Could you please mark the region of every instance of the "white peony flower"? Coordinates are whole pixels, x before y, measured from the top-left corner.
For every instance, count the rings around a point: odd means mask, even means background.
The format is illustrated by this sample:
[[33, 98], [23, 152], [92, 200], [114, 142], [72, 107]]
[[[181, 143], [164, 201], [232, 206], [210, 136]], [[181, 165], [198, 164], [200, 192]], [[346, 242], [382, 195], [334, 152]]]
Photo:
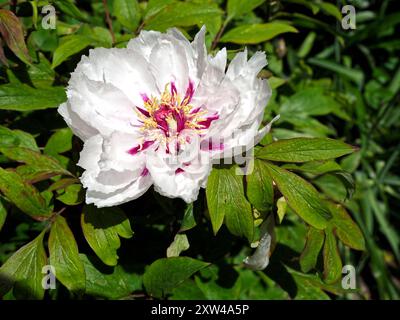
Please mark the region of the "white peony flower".
[[227, 54], [225, 47], [214, 56], [207, 56], [204, 38], [205, 32], [204, 26], [191, 44], [176, 28], [164, 34], [152, 31], [142, 31], [138, 37], [130, 41], [127, 48], [99, 48], [91, 50], [88, 57], [84, 56], [71, 76], [67, 90], [68, 101], [59, 107], [59, 112], [76, 135], [85, 141], [78, 165], [85, 169], [81, 179], [83, 186], [87, 188], [86, 201], [100, 207], [113, 206], [138, 198], [152, 185], [157, 192], [170, 198], [179, 197], [190, 203], [197, 198], [200, 187], [205, 187], [212, 167], [212, 160], [237, 153], [237, 147], [251, 148], [268, 130], [269, 126], [259, 130], [264, 110], [271, 93], [267, 80], [258, 79], [257, 74], [267, 63], [264, 53], [258, 52], [248, 61], [246, 50], [237, 54], [226, 70]]

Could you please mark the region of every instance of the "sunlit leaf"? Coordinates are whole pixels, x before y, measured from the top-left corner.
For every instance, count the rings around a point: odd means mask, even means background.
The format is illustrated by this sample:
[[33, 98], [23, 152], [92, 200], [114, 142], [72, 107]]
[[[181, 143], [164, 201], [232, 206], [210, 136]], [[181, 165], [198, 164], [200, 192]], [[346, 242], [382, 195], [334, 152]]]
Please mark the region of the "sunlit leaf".
[[308, 231], [307, 236], [306, 245], [302, 253], [300, 259], [300, 263], [301, 269], [305, 274], [311, 270], [316, 267], [318, 256], [324, 243], [325, 235], [323, 231], [310, 227]]
[[0, 195], [0, 232], [5, 222], [7, 215], [7, 211], [5, 205], [5, 201]]
[[300, 177], [286, 170], [274, 165], [268, 163], [268, 169], [272, 178], [280, 191], [286, 199], [290, 207], [304, 220], [311, 225], [318, 229], [324, 229], [327, 225], [331, 215], [325, 204], [321, 200], [321, 198], [316, 189], [309, 183]]
[[52, 209], [48, 207], [44, 198], [40, 194], [36, 188], [26, 182], [15, 172], [0, 168], [0, 190], [5, 196], [9, 200], [22, 211], [36, 219], [39, 220], [47, 219], [52, 214]]
[[346, 144], [338, 140], [317, 138], [296, 138], [290, 139], [280, 140], [267, 145], [257, 153], [257, 157], [262, 159], [275, 161], [288, 162], [303, 162], [332, 159], [354, 152], [354, 147]]
[[264, 0], [249, 0], [245, 1], [241, 0], [228, 0], [227, 5], [227, 10], [228, 16], [229, 18], [238, 17], [250, 12], [254, 9], [259, 6], [266, 1]]
[[28, 64], [32, 63], [29, 55], [28, 50], [25, 43], [24, 37], [24, 33], [22, 25], [20, 21], [16, 15], [10, 10], [0, 9], [0, 32], [3, 38], [7, 45], [15, 54], [19, 58], [24, 62]]
[[201, 269], [207, 267], [209, 263], [187, 257], [172, 257], [174, 258], [159, 259], [151, 264], [146, 271], [143, 278], [143, 282], [147, 292], [154, 297], [160, 298], [171, 292], [171, 290], [178, 286], [195, 273]]
[[118, 259], [117, 250], [120, 246], [121, 242], [119, 237], [128, 238], [132, 237], [133, 233], [130, 226], [130, 223], [123, 211], [117, 208], [110, 208], [98, 209], [91, 205], [89, 205], [84, 207], [81, 217], [81, 225], [85, 237], [90, 246], [97, 255], [106, 265], [113, 266], [117, 265]]
[[73, 55], [79, 52], [87, 47], [92, 44], [92, 39], [82, 35], [72, 35], [64, 37], [62, 42], [57, 48], [54, 52], [52, 64], [52, 68], [56, 67]]
[[166, 6], [156, 14], [147, 20], [146, 24], [146, 29], [164, 31], [170, 27], [202, 25], [210, 19], [222, 14], [222, 12], [217, 5], [210, 3], [202, 3], [182, 2], [174, 2]]
[[112, 270], [103, 270], [101, 265], [83, 254], [80, 254], [80, 258], [84, 265], [86, 277], [86, 294], [96, 297], [112, 299], [119, 299], [127, 296], [135, 290], [141, 290], [142, 285], [140, 276], [134, 273], [125, 271], [121, 266], [117, 266]]
[[140, 18], [140, 9], [137, 0], [113, 0], [113, 10], [114, 14], [119, 22], [130, 30], [134, 30], [138, 25]]
[[185, 234], [181, 234], [177, 233], [175, 237], [173, 242], [171, 244], [167, 249], [167, 256], [168, 258], [173, 257], [178, 257], [181, 253], [182, 252], [186, 250], [190, 247], [187, 236]]
[[49, 87], [36, 89], [24, 84], [5, 84], [0, 86], [0, 110], [30, 111], [35, 110], [39, 110], [51, 108], [56, 108], [66, 100], [65, 91], [63, 87]]
[[340, 279], [342, 270], [342, 263], [340, 255], [338, 250], [337, 243], [336, 239], [333, 233], [327, 229], [325, 232], [325, 241], [323, 249], [324, 271], [324, 278], [325, 282], [329, 284], [337, 281]]
[[246, 175], [245, 177], [247, 184], [247, 188], [246, 193], [249, 200], [254, 206], [257, 210], [261, 212], [266, 211], [272, 206], [274, 199], [274, 194], [272, 180], [269, 174], [268, 169], [265, 163], [261, 160], [255, 159], [254, 162], [254, 167], [251, 173]]
[[43, 246], [43, 240], [45, 233], [44, 231], [32, 241], [22, 247], [9, 258], [0, 268], [0, 297], [6, 293], [13, 287], [14, 296], [20, 299], [38, 300], [44, 298], [44, 289], [42, 286], [42, 282], [43, 276], [42, 269], [46, 264], [47, 259], [45, 250]]
[[251, 241], [253, 237], [254, 229], [253, 217], [250, 203], [245, 198], [243, 182], [243, 176], [237, 174], [236, 169], [240, 169], [236, 166], [232, 166], [228, 168], [226, 167], [214, 168], [208, 180], [206, 192], [208, 208], [214, 233], [218, 232], [224, 220], [229, 230], [234, 234], [240, 236], [244, 236]]
[[55, 268], [57, 279], [71, 291], [85, 291], [85, 273], [84, 266], [79, 256], [78, 246], [77, 245], [73, 234], [69, 227], [65, 218], [59, 215], [53, 221], [50, 231], [49, 242], [50, 264]]
[[269, 40], [275, 37], [280, 34], [290, 32], [298, 32], [297, 29], [287, 24], [276, 22], [269, 23], [261, 24], [243, 25], [228, 31], [221, 39], [221, 42], [230, 42], [240, 44], [255, 44]]

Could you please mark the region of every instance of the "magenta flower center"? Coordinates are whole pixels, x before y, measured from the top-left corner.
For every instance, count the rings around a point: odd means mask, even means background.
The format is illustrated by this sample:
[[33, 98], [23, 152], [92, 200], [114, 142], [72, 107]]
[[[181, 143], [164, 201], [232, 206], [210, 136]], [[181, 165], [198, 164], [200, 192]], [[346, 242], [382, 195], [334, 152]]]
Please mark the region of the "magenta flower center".
[[181, 145], [189, 142], [187, 137], [182, 134], [182, 130], [191, 130], [191, 134], [195, 134], [202, 136], [206, 133], [212, 122], [218, 118], [218, 114], [209, 115], [208, 110], [202, 106], [195, 106], [191, 104], [192, 98], [194, 94], [194, 86], [191, 80], [183, 96], [178, 93], [174, 82], [168, 83], [160, 97], [149, 97], [145, 94], [142, 94], [143, 102], [143, 106], [136, 108], [139, 119], [141, 124], [140, 129], [143, 133], [143, 142], [129, 150], [128, 152], [133, 155], [153, 145], [157, 141], [161, 143], [156, 147], [165, 146], [166, 152], [169, 153], [172, 143], [175, 151], [179, 151]]

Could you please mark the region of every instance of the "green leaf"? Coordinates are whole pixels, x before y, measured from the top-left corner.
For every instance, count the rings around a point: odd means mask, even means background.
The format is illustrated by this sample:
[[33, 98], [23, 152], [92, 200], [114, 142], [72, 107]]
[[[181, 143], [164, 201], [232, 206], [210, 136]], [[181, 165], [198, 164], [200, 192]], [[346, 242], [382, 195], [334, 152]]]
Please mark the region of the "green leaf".
[[327, 14], [332, 16], [336, 18], [337, 20], [341, 21], [342, 17], [342, 15], [337, 6], [331, 3], [325, 2], [317, 2], [316, 5], [320, 7], [321, 10]]
[[304, 249], [300, 257], [300, 265], [302, 272], [307, 273], [311, 270], [314, 269], [317, 263], [318, 256], [321, 250], [324, 243], [325, 235], [322, 230], [318, 230], [312, 227], [309, 227], [307, 237], [306, 244]]
[[140, 18], [140, 9], [137, 0], [113, 0], [113, 12], [117, 19], [120, 23], [131, 31], [135, 30], [139, 24]]
[[306, 7], [310, 9], [314, 15], [318, 13], [319, 11], [319, 7], [315, 4], [312, 2], [308, 0], [285, 0], [288, 2], [295, 3]]
[[79, 256], [78, 246], [77, 245], [73, 234], [68, 225], [66, 220], [62, 216], [58, 215], [53, 222], [50, 231], [49, 242], [48, 242], [50, 258], [50, 264], [56, 269], [56, 276], [59, 281], [71, 291], [78, 292], [83, 292], [85, 289], [85, 273], [84, 266]]
[[101, 263], [95, 263], [84, 254], [80, 254], [80, 258], [84, 265], [86, 277], [86, 294], [96, 297], [115, 299], [119, 299], [127, 296], [134, 291], [141, 290], [142, 284], [140, 276], [131, 272], [127, 273], [121, 266], [116, 266], [111, 272], [107, 271], [103, 273], [99, 270], [103, 270], [104, 264], [102, 267]]
[[68, 15], [81, 21], [88, 21], [88, 18], [86, 13], [79, 8], [70, 0], [55, 0], [56, 5], [60, 10]]
[[294, 138], [290, 139], [280, 140], [267, 145], [256, 154], [258, 158], [267, 160], [287, 162], [303, 162], [333, 159], [353, 152], [355, 148], [340, 141], [326, 138]]
[[311, 51], [315, 41], [316, 37], [316, 32], [310, 32], [304, 40], [302, 44], [297, 53], [297, 56], [300, 58], [305, 58], [310, 52]]
[[332, 172], [342, 171], [342, 167], [335, 162], [333, 161], [311, 161], [300, 165], [294, 164], [286, 164], [282, 166], [282, 168], [293, 171], [298, 171], [305, 172], [317, 175], [320, 175], [325, 173]]
[[280, 78], [272, 76], [273, 77], [268, 78], [268, 82], [272, 90], [273, 88], [273, 90], [283, 85], [287, 82], [287, 80]]
[[43, 53], [39, 52], [38, 56], [39, 58], [39, 63], [31, 64], [28, 69], [29, 77], [33, 85], [37, 88], [44, 88], [51, 87], [55, 79], [55, 73], [53, 69], [51, 69], [51, 64], [46, 58]]
[[286, 269], [294, 279], [297, 285], [298, 291], [295, 298], [296, 300], [301, 299], [329, 299], [329, 296], [325, 294], [322, 290], [327, 291], [336, 295], [343, 295], [346, 291], [341, 287], [340, 283], [332, 284], [328, 284], [320, 279], [319, 275], [311, 274], [305, 274], [294, 270], [286, 266], [285, 267]]
[[38, 220], [44, 220], [51, 216], [52, 212], [51, 208], [47, 206], [45, 199], [41, 196], [37, 189], [24, 181], [17, 173], [0, 168], [0, 191], [6, 196], [8, 200], [15, 204], [21, 211]]
[[48, 109], [49, 108], [56, 108], [66, 100], [65, 89], [62, 87], [52, 87], [35, 89], [25, 84], [5, 84], [0, 86], [0, 110], [28, 111]]
[[[31, 32], [28, 39], [28, 43], [38, 50], [45, 52], [53, 52], [56, 48], [58, 45], [58, 38], [56, 30], [43, 29]], [[57, 29], [59, 28], [61, 23], [63, 22], [57, 21]]]
[[240, 44], [255, 44], [267, 41], [275, 37], [280, 34], [290, 32], [298, 32], [298, 30], [290, 25], [278, 22], [273, 22], [269, 23], [261, 24], [243, 25], [235, 28], [229, 31], [221, 38], [220, 42], [228, 42]]
[[31, 59], [29, 55], [28, 50], [25, 43], [24, 36], [23, 27], [20, 21], [16, 15], [10, 10], [0, 9], [0, 32], [5, 42], [10, 49], [20, 59], [27, 64], [31, 64]]
[[277, 214], [279, 221], [279, 223], [282, 223], [283, 220], [285, 215], [286, 215], [287, 209], [287, 203], [285, 198], [284, 197], [280, 197], [277, 201], [276, 203], [277, 209]]
[[213, 19], [217, 16], [221, 16], [222, 12], [216, 4], [208, 3], [177, 2], [174, 2], [166, 6], [155, 15], [147, 20], [145, 29], [150, 30], [164, 31], [171, 27], [184, 27], [196, 25], [203, 25], [211, 19]]
[[81, 217], [81, 224], [84, 235], [88, 243], [97, 255], [106, 265], [115, 266], [118, 260], [117, 250], [120, 246], [120, 240], [119, 236], [126, 238], [132, 237], [133, 233], [130, 226], [130, 223], [123, 211], [117, 208], [106, 208], [98, 209], [91, 205], [84, 207]]
[[184, 213], [183, 220], [182, 218], [181, 226], [179, 232], [183, 232], [191, 229], [195, 227], [197, 223], [196, 222], [194, 215], [194, 208], [193, 203], [189, 203], [191, 204], [188, 204]]
[[316, 178], [313, 182], [325, 195], [334, 200], [338, 202], [343, 202], [346, 198], [347, 191], [345, 186], [339, 177], [339, 176], [335, 175], [332, 173], [327, 173]]
[[54, 52], [52, 64], [53, 69], [65, 61], [74, 54], [78, 53], [82, 50], [91, 45], [92, 41], [89, 37], [81, 35], [71, 35], [63, 38], [61, 43]]
[[182, 253], [180, 252], [186, 251], [190, 247], [187, 236], [184, 234], [178, 234], [180, 233], [176, 234], [174, 240], [171, 244], [167, 249], [167, 256], [168, 258], [173, 257], [177, 257]]
[[84, 201], [84, 197], [85, 193], [83, 189], [81, 184], [72, 184], [65, 187], [65, 192], [57, 197], [57, 201], [58, 200], [67, 205], [70, 206], [78, 205]]
[[22, 247], [9, 258], [0, 268], [0, 296], [2, 296], [10, 290], [13, 285], [14, 287], [13, 292], [15, 297], [19, 299], [31, 299], [29, 300], [43, 299], [44, 295], [44, 290], [42, 286], [42, 277], [43, 279], [42, 269], [46, 264], [47, 259], [45, 250], [43, 246], [43, 239], [45, 234], [45, 230], [41, 234], [32, 241]]
[[38, 176], [47, 176], [64, 175], [73, 176], [70, 172], [64, 169], [57, 161], [52, 158], [48, 156], [43, 155], [40, 153], [27, 148], [13, 147], [0, 147], [0, 152], [4, 154], [6, 157], [18, 162], [25, 163], [30, 166], [24, 166], [23, 165], [24, 169], [16, 171], [20, 174], [22, 173], [29, 174], [29, 177], [23, 176], [26, 180], [34, 180]]
[[238, 236], [244, 236], [252, 242], [254, 231], [254, 227], [253, 216], [251, 206], [245, 197], [244, 193], [243, 176], [236, 174], [236, 169], [240, 170], [238, 166], [232, 166], [228, 168], [226, 167], [214, 168], [211, 173], [207, 183], [206, 193], [208, 208], [214, 233], [216, 234], [224, 221], [230, 232]]
[[351, 154], [341, 159], [340, 165], [344, 171], [351, 173], [353, 173], [359, 166], [361, 161], [361, 157], [362, 153], [361, 152], [358, 152]]
[[146, 291], [153, 297], [160, 298], [171, 292], [172, 290], [201, 269], [206, 267], [210, 264], [208, 263], [187, 257], [175, 257], [171, 258], [165, 258], [157, 260], [150, 265], [143, 276], [143, 281]]
[[296, 115], [297, 119], [301, 116], [310, 115], [316, 116], [321, 115], [325, 115], [330, 113], [334, 113], [337, 115], [342, 115], [342, 106], [335, 100], [333, 96], [329, 95], [322, 87], [308, 87], [304, 89], [299, 91], [293, 95], [282, 104], [279, 111], [283, 120], [287, 118], [289, 119]]
[[32, 136], [28, 133], [18, 130], [10, 130], [10, 129], [0, 125], [0, 147], [23, 147], [31, 149], [35, 151], [39, 151], [39, 149], [33, 136]]
[[322, 59], [314, 58], [309, 58], [307, 61], [311, 64], [328, 70], [334, 72], [347, 78], [355, 83], [359, 86], [361, 86], [364, 81], [364, 73], [360, 70], [354, 69], [335, 63], [335, 62]]
[[305, 221], [312, 226], [318, 229], [322, 229], [326, 228], [328, 221], [331, 215], [325, 204], [322, 200], [317, 190], [309, 183], [297, 175], [270, 163], [267, 163], [268, 168], [271, 176], [280, 191], [287, 201], [290, 207]]
[[239, 0], [228, 0], [227, 5], [227, 7], [228, 19], [232, 19], [234, 17], [239, 17], [244, 15], [250, 12], [260, 5], [266, 1], [264, 0], [245, 0], [247, 1]]
[[206, 298], [200, 289], [197, 285], [195, 281], [188, 279], [172, 291], [171, 295], [168, 300], [205, 300]]
[[4, 225], [7, 215], [7, 211], [5, 205], [5, 201], [0, 195], [0, 232]]
[[66, 152], [72, 149], [72, 139], [73, 135], [72, 131], [68, 128], [62, 128], [64, 129], [57, 130], [49, 139], [44, 149], [44, 153], [50, 155], [55, 155], [57, 154]]
[[200, 271], [200, 276], [195, 275], [195, 282], [202, 292], [207, 300], [235, 300], [239, 299], [242, 283], [240, 276], [238, 277], [232, 277], [229, 282], [229, 285], [223, 285], [223, 276], [218, 274], [220, 272], [228, 271], [234, 272], [234, 270], [227, 268], [224, 270], [219, 269], [216, 265], [212, 265], [207, 268]]
[[[0, 61], [4, 66], [9, 67], [9, 64], [6, 56], [5, 55], [4, 49], [3, 46], [3, 42], [0, 37]], [[9, 80], [10, 82], [12, 81], [10, 80]]]
[[329, 203], [329, 208], [331, 213], [333, 217], [330, 224], [336, 235], [344, 244], [356, 250], [365, 250], [365, 242], [363, 234], [360, 229], [343, 207], [339, 204]]
[[53, 191], [62, 190], [73, 184], [75, 184], [79, 183], [79, 179], [75, 178], [63, 178], [53, 183], [48, 189], [48, 191]]
[[248, 199], [259, 212], [264, 212], [270, 209], [273, 204], [274, 198], [274, 194], [272, 180], [269, 174], [268, 169], [264, 161], [256, 159], [254, 161], [254, 167], [252, 173], [245, 176], [247, 184], [247, 188], [246, 193]]
[[340, 279], [342, 272], [342, 263], [341, 259], [337, 245], [336, 239], [333, 233], [327, 229], [325, 232], [325, 241], [323, 250], [324, 270], [324, 281], [329, 284], [334, 283]]
[[111, 48], [113, 45], [113, 40], [112, 35], [109, 29], [102, 27], [90, 27], [88, 26], [87, 28], [83, 28], [80, 30], [81, 34], [90, 38], [92, 42], [91, 45], [94, 47], [98, 47]]
[[296, 300], [330, 300], [329, 296], [323, 291], [323, 285], [316, 275], [312, 275], [304, 274], [291, 269], [287, 267], [286, 268], [292, 276], [296, 286], [296, 290], [294, 298]]
[[144, 20], [148, 20], [151, 17], [157, 14], [163, 10], [169, 5], [170, 5], [177, 2], [174, 0], [149, 0], [146, 7], [144, 14]]

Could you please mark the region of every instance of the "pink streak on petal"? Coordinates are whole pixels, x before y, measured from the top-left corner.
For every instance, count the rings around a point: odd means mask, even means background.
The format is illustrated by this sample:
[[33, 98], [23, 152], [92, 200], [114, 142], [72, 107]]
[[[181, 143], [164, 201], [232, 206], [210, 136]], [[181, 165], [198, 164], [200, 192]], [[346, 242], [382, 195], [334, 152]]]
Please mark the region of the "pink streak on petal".
[[192, 99], [194, 92], [194, 85], [193, 81], [189, 80], [189, 85], [188, 85], [184, 99], [184, 101], [187, 101], [187, 103], [190, 103]]
[[144, 168], [140, 175], [143, 177], [148, 175], [149, 174], [149, 170], [145, 167]]
[[181, 109], [179, 113], [176, 113], [175, 117], [177, 124], [177, 131], [180, 132], [185, 129], [186, 118], [184, 113]]
[[136, 155], [139, 151], [142, 151], [146, 149], [151, 146], [154, 142], [155, 141], [145, 141], [142, 145], [138, 145], [127, 151], [128, 153], [132, 155]]
[[175, 174], [178, 174], [183, 172], [185, 171], [181, 168], [177, 168], [179, 169], [176, 169]]
[[171, 82], [171, 95], [173, 96], [177, 95], [177, 90], [176, 86], [174, 82]]
[[150, 115], [148, 111], [139, 107], [136, 107], [137, 110], [141, 113], [147, 117], [150, 117]]
[[219, 119], [219, 116], [217, 115], [212, 115], [214, 116], [210, 116], [206, 118], [206, 120], [198, 122], [199, 125], [203, 126], [203, 128], [208, 129], [210, 126], [212, 121]]
[[144, 102], [146, 103], [150, 100], [148, 96], [146, 95], [148, 94], [142, 93], [141, 96]]
[[203, 107], [196, 107], [198, 108], [194, 108], [194, 109], [190, 111], [190, 114], [194, 114], [199, 112], [202, 108]]
[[201, 142], [200, 149], [203, 151], [213, 151], [217, 150], [222, 151], [224, 148], [224, 144], [221, 142], [214, 142], [211, 140], [206, 141], [206, 140]]

